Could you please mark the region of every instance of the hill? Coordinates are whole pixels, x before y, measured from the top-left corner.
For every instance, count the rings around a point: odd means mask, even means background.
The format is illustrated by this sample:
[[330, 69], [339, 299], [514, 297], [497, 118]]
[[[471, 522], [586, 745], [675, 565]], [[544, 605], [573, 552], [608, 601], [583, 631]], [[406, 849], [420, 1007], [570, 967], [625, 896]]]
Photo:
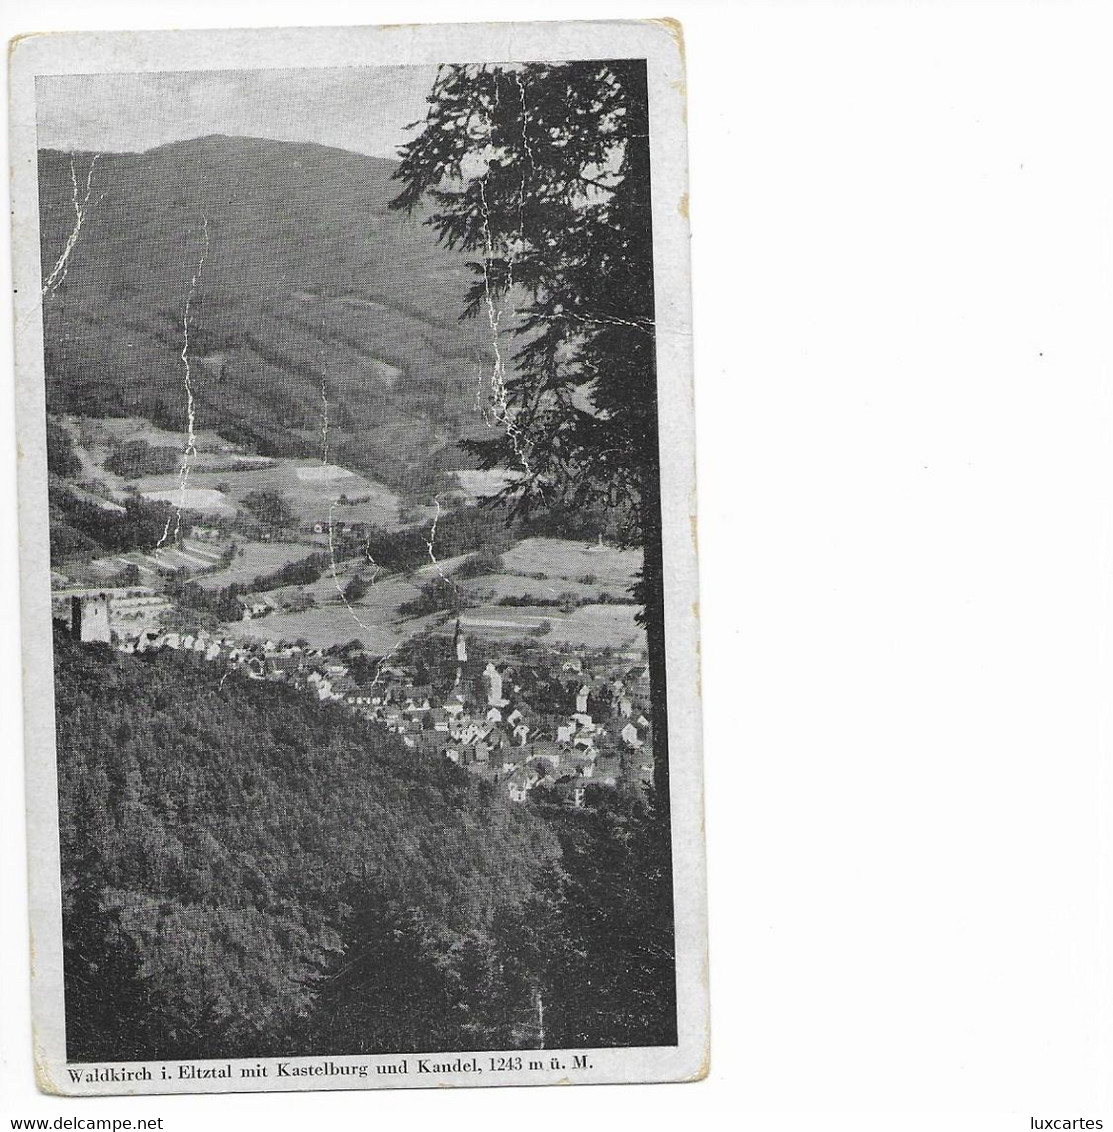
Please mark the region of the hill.
[[[358, 1041], [389, 1049], [438, 1038], [469, 1048], [512, 1043], [515, 1024], [531, 1011], [530, 986], [537, 968], [504, 979], [493, 998], [485, 984], [519, 952], [524, 921], [546, 905], [559, 872], [559, 847], [546, 823], [444, 760], [418, 761], [396, 738], [340, 708], [280, 685], [227, 676], [191, 656], [168, 652], [138, 658], [57, 637], [55, 641], [61, 844], [66, 942], [67, 1044], [71, 1060], [248, 1055], [288, 1051], [302, 1027], [315, 1025], [314, 1006], [331, 985], [328, 969], [346, 970], [370, 938], [397, 951], [361, 975], [361, 992], [384, 1000], [377, 1021], [362, 1019]], [[332, 1024], [323, 1040], [353, 1047], [356, 1040]], [[416, 987], [412, 1002], [397, 997], [408, 980]]]
[[387, 210], [397, 188], [394, 162], [318, 145], [211, 135], [134, 154], [39, 152], [42, 276], [48, 278], [74, 228], [74, 181], [82, 199], [88, 177], [89, 204], [63, 276], [44, 300], [48, 408], [51, 413], [145, 417], [180, 434], [188, 421], [182, 359], [184, 310], [189, 298], [191, 377], [198, 429], [210, 428], [265, 455], [320, 456], [326, 415], [330, 458], [404, 489], [425, 492], [444, 471], [470, 466], [455, 441], [485, 429], [475, 406], [476, 388], [492, 351], [485, 323], [457, 321], [470, 271], [463, 256], [440, 247], [420, 219]]

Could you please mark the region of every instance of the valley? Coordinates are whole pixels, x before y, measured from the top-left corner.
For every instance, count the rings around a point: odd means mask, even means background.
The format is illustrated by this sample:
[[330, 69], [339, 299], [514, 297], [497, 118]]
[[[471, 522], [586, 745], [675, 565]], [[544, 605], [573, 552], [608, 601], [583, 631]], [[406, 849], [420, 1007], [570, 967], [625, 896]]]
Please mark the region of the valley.
[[[186, 648], [255, 678], [290, 680], [353, 707], [377, 700], [371, 719], [398, 732], [394, 707], [419, 670], [391, 670], [413, 648], [447, 656], [460, 640], [509, 671], [527, 654], [545, 670], [569, 663], [594, 667], [620, 681], [647, 664], [647, 641], [632, 594], [642, 567], [642, 551], [610, 545], [608, 516], [566, 513], [525, 524], [489, 503], [515, 473], [475, 468], [461, 443], [488, 433], [494, 345], [486, 320], [457, 317], [472, 271], [465, 256], [430, 240], [421, 220], [391, 211], [396, 163], [321, 146], [213, 135], [133, 154], [39, 153], [44, 279], [70, 234], [73, 185], [86, 178], [97, 194], [59, 280], [44, 298], [53, 582], [58, 620], [79, 640], [106, 642], [125, 652]], [[564, 693], [531, 739], [560, 745], [563, 776], [591, 775], [560, 730], [576, 704]], [[540, 766], [515, 778], [518, 802], [546, 775]], [[642, 782], [649, 752], [621, 778]], [[512, 308], [499, 332], [514, 330]]]

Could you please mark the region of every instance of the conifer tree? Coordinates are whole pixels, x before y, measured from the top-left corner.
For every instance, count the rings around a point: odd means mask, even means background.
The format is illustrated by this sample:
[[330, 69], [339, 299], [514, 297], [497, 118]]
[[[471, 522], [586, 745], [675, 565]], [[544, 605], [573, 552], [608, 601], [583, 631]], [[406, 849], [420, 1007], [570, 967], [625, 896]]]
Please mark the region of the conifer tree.
[[421, 214], [443, 244], [475, 255], [461, 317], [486, 319], [492, 331], [487, 407], [490, 437], [466, 443], [484, 468], [505, 467], [516, 474], [499, 496], [516, 516], [561, 507], [585, 510], [603, 507], [618, 518], [614, 528], [621, 543], [644, 547], [644, 570], [635, 594], [643, 605], [653, 667], [659, 797], [667, 809], [663, 665], [663, 615], [648, 102], [644, 61], [619, 60], [511, 65], [444, 65], [438, 70], [422, 129], [402, 149], [397, 177], [404, 185], [391, 207]]

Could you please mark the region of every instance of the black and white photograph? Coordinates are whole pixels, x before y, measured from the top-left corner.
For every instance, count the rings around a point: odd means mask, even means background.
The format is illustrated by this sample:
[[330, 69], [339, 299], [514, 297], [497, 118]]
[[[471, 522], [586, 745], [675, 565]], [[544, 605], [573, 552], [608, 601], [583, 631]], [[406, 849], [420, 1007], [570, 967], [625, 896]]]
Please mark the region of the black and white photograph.
[[24, 577], [49, 595], [49, 640], [31, 636], [47, 618], [24, 614], [27, 645], [49, 664], [50, 748], [29, 742], [29, 771], [56, 792], [58, 906], [55, 979], [47, 989], [59, 1041], [40, 1087], [65, 1092], [344, 1088], [700, 1077], [707, 1054], [702, 989], [678, 978], [677, 879], [684, 877], [688, 939], [699, 938], [702, 879], [696, 828], [683, 830], [688, 859], [677, 861], [675, 833], [699, 792], [691, 529], [663, 499], [664, 464], [691, 459], [691, 429], [672, 407], [688, 376], [658, 351], [662, 330], [683, 348], [684, 293], [656, 270], [655, 216], [683, 226], [682, 184], [660, 177], [646, 40], [675, 59], [673, 28], [612, 24], [584, 59], [548, 32], [554, 55], [451, 60], [452, 28], [429, 41], [449, 48], [437, 61], [290, 66], [290, 39], [269, 66], [198, 64], [221, 37], [191, 37], [181, 67], [129, 67], [126, 39], [97, 67], [32, 73], [38, 286], [28, 325], [41, 330], [41, 354], [25, 354], [22, 428], [40, 441], [45, 467], [24, 466], [23, 531], [50, 577]]

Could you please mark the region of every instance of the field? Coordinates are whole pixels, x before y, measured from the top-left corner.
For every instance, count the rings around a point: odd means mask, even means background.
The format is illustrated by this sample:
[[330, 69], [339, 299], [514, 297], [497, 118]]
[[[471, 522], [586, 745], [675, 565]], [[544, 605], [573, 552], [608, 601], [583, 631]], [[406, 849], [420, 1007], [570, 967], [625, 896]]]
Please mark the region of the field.
[[66, 568], [75, 578], [102, 582], [113, 578], [129, 565], [135, 565], [139, 571], [141, 584], [150, 585], [157, 577], [159, 570], [187, 570], [191, 573], [210, 568], [220, 561], [220, 548], [186, 539], [180, 547], [168, 546], [148, 554], [136, 550], [92, 560], [84, 569], [77, 566], [70, 566]]
[[[82, 473], [86, 478], [103, 482], [116, 497], [120, 498], [140, 481], [122, 476], [107, 469], [105, 463], [116, 448], [125, 443], [142, 441], [153, 447], [183, 451], [186, 441], [185, 434], [164, 430], [141, 418], [131, 417], [95, 418], [67, 415], [58, 419], [73, 441], [76, 455], [82, 466]], [[196, 453], [192, 461], [193, 471], [226, 469], [233, 464], [243, 467], [271, 462], [266, 458], [241, 452], [215, 433], [202, 430], [195, 434]], [[172, 478], [176, 487], [177, 473]], [[233, 467], [232, 475], [239, 469]]]
[[[107, 448], [111, 445], [140, 440], [154, 447], [183, 448], [185, 443], [183, 434], [163, 429], [140, 417], [121, 417], [87, 418], [71, 418], [79, 429], [83, 443], [95, 457], [99, 448]], [[195, 445], [199, 453], [223, 453], [225, 457], [234, 452], [235, 447], [212, 431], [200, 430], [195, 433]]]
[[304, 544], [285, 542], [249, 542], [236, 543], [240, 551], [230, 567], [208, 575], [199, 577], [195, 580], [206, 590], [215, 590], [235, 583], [243, 585], [253, 582], [257, 576], [274, 572], [285, 564], [303, 559], [313, 552], [315, 548]]
[[[460, 582], [460, 589], [469, 596], [493, 594], [493, 602], [503, 597], [527, 597], [545, 600], [550, 600], [569, 594], [578, 600], [587, 601], [595, 600], [608, 587], [597, 582], [590, 585], [561, 577], [557, 578], [536, 579], [515, 574], [489, 574]], [[625, 593], [625, 587], [614, 586], [609, 589], [616, 597]]]
[[230, 567], [206, 573], [220, 564], [222, 553], [229, 542], [201, 542], [186, 538], [180, 546], [168, 545], [152, 552], [132, 551], [95, 559], [84, 568], [73, 566], [66, 568], [73, 576], [91, 582], [102, 582], [115, 578], [127, 565], [135, 565], [139, 571], [141, 584], [150, 585], [156, 580], [160, 570], [187, 570], [205, 590], [216, 590], [234, 583], [242, 585], [252, 582], [258, 575], [271, 573], [287, 563], [300, 560], [313, 553], [315, 548], [303, 543], [281, 542], [248, 542], [236, 543], [241, 552]]
[[539, 625], [546, 622], [552, 630], [538, 638], [539, 643], [578, 645], [591, 648], [635, 646], [645, 648], [644, 630], [635, 623], [638, 607], [631, 605], [592, 605], [580, 607], [567, 615], [546, 607], [527, 607], [513, 608], [488, 605], [467, 610], [460, 618], [462, 628], [482, 637], [531, 637]]
[[328, 569], [319, 581], [301, 589], [317, 601], [316, 607], [298, 612], [275, 613], [249, 622], [237, 623], [234, 630], [237, 634], [262, 639], [308, 640], [313, 647], [324, 647], [360, 639], [371, 652], [386, 652], [399, 640], [413, 631], [413, 624], [398, 624], [398, 607], [418, 595], [418, 587], [400, 577], [388, 577], [369, 586], [360, 602], [347, 603], [340, 595], [352, 575], [354, 563], [343, 563], [334, 572]]
[[[388, 488], [368, 478], [345, 469], [311, 460], [280, 458], [267, 467], [216, 471], [194, 470], [189, 477], [189, 492], [198, 491], [195, 503], [187, 504], [207, 514], [226, 513], [227, 508], [234, 509], [251, 491], [268, 490], [281, 493], [297, 516], [300, 524], [327, 523], [331, 512], [335, 524], [357, 522], [393, 528], [398, 524], [398, 496]], [[179, 482], [175, 474], [142, 477], [131, 482], [148, 498], [168, 498], [172, 501]], [[341, 495], [358, 502], [347, 504], [336, 503]]]
[[[169, 503], [176, 507], [193, 510], [208, 516], [217, 516], [232, 517], [237, 513], [237, 506], [226, 496], [216, 488], [195, 487], [176, 487], [153, 491], [144, 491], [144, 497], [152, 501]], [[195, 482], [195, 474], [190, 476], [190, 482]]]
[[[550, 632], [536, 639], [541, 643], [600, 648], [645, 647], [644, 631], [635, 623], [636, 606], [585, 606], [566, 616], [543, 607], [508, 608], [493, 606], [483, 606], [465, 611], [460, 617], [461, 627], [474, 637], [497, 639], [531, 638], [543, 621], [551, 626]], [[371, 653], [384, 654], [404, 638], [427, 629], [436, 629], [444, 620], [443, 614], [396, 623], [389, 609], [377, 608], [377, 604], [359, 603], [350, 607], [339, 601], [298, 613], [278, 613], [226, 627], [236, 635], [262, 640], [308, 640], [312, 647], [326, 647], [359, 639]], [[391, 602], [384, 592], [384, 606]]]
[[[446, 614], [436, 614], [404, 621], [397, 620], [397, 604], [407, 599], [391, 580], [373, 586], [367, 599], [349, 606], [339, 599], [299, 613], [278, 613], [228, 627], [235, 634], [262, 640], [308, 640], [313, 647], [326, 647], [359, 639], [370, 652], [383, 654], [404, 638], [426, 630], [435, 631], [446, 623]], [[550, 626], [550, 632], [536, 638], [541, 643], [582, 646], [590, 648], [613, 647], [645, 648], [644, 632], [635, 622], [636, 606], [584, 606], [567, 615], [544, 607], [510, 608], [486, 605], [465, 610], [460, 616], [461, 627], [474, 637], [496, 639], [531, 639], [543, 622]]]
[[[558, 608], [543, 606], [501, 606], [495, 603], [501, 596], [528, 596], [547, 600], [568, 592], [581, 601], [591, 602], [606, 590], [617, 596], [625, 593], [641, 561], [640, 552], [606, 549], [600, 552], [578, 543], [552, 539], [529, 539], [504, 554], [504, 561], [535, 573], [546, 567], [549, 576], [543, 580], [505, 572], [459, 581], [460, 592], [482, 602], [463, 611], [460, 624], [473, 636], [501, 639], [533, 637], [544, 622], [551, 628], [537, 641], [593, 647], [644, 647], [644, 632], [634, 621], [639, 607], [627, 604], [586, 604], [566, 614]], [[326, 647], [359, 639], [370, 652], [385, 653], [400, 640], [423, 630], [436, 630], [445, 623], [446, 613], [436, 613], [417, 618], [403, 618], [398, 607], [418, 596], [421, 587], [442, 572], [450, 578], [467, 555], [421, 566], [409, 579], [392, 574], [370, 584], [361, 600], [349, 603], [340, 595], [356, 572], [369, 582], [375, 570], [365, 559], [347, 560], [302, 590], [316, 601], [316, 607], [298, 612], [275, 613], [230, 627], [235, 634], [265, 640], [308, 640], [313, 647]], [[231, 581], [228, 571], [201, 580], [206, 587]], [[262, 569], [245, 570], [241, 581], [250, 581]], [[596, 580], [587, 584], [574, 578], [593, 573]], [[284, 562], [296, 557], [288, 546], [282, 556]]]
[[341, 602], [296, 613], [277, 613], [251, 621], [239, 622], [227, 628], [236, 635], [263, 640], [307, 640], [311, 646], [322, 648], [358, 639], [372, 653], [385, 654], [409, 632], [405, 629], [396, 629], [388, 622], [376, 622], [367, 608], [357, 607], [349, 608]]
[[622, 592], [632, 584], [642, 564], [642, 552], [636, 549], [624, 550], [565, 540], [546, 538], [529, 538], [518, 543], [502, 554], [505, 572], [517, 574], [542, 574], [547, 578], [575, 579], [588, 575], [594, 575], [600, 584], [614, 592]]
[[[302, 524], [327, 523], [331, 512], [334, 523], [364, 523], [393, 528], [398, 525], [398, 495], [383, 484], [343, 467], [310, 459], [268, 458], [242, 452], [213, 432], [199, 431], [195, 437], [197, 452], [193, 458], [183, 505], [208, 517], [234, 516], [243, 497], [255, 490], [276, 490], [284, 496]], [[99, 418], [64, 416], [59, 421], [70, 434], [85, 477], [103, 482], [115, 498], [123, 499], [130, 490], [137, 490], [147, 498], [178, 504], [183, 501], [178, 471], [127, 478], [105, 469], [105, 462], [119, 444], [141, 439], [155, 448], [183, 449], [185, 435], [162, 429], [139, 417]], [[340, 497], [359, 502], [340, 503]]]

